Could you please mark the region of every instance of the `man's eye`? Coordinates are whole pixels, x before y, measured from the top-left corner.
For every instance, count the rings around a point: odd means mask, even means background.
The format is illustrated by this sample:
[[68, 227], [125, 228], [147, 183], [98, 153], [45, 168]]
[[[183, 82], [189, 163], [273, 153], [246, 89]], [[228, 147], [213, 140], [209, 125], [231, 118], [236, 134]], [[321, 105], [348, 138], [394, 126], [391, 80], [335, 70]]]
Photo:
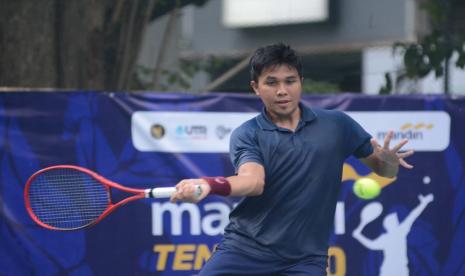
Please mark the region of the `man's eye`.
[[292, 84], [296, 82], [296, 80], [292, 79], [291, 80], [287, 80], [286, 83], [288, 84]]
[[276, 85], [277, 82], [275, 81], [266, 81], [266, 85], [267, 85], [271, 86]]

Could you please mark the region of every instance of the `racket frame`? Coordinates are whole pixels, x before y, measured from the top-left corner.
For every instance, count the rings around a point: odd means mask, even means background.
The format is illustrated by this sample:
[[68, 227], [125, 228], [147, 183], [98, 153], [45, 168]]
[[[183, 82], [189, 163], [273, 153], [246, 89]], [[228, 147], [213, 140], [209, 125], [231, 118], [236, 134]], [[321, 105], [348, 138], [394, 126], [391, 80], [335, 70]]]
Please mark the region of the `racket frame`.
[[[28, 213], [35, 223], [47, 229], [53, 230], [68, 231], [77, 230], [95, 225], [118, 208], [132, 201], [145, 198], [168, 198], [176, 191], [176, 187], [166, 187], [147, 189], [138, 189], [126, 187], [110, 180], [88, 169], [82, 167], [71, 165], [55, 165], [40, 170], [36, 172], [27, 180], [24, 191], [25, 206]], [[36, 215], [32, 209], [30, 201], [29, 192], [30, 187], [34, 180], [40, 175], [52, 170], [56, 170], [58, 169], [69, 169], [82, 172], [92, 177], [105, 187], [109, 199], [107, 208], [93, 221], [85, 225], [73, 228], [60, 228], [49, 225], [41, 221]], [[110, 188], [114, 188], [133, 195], [114, 203], [112, 200]]]

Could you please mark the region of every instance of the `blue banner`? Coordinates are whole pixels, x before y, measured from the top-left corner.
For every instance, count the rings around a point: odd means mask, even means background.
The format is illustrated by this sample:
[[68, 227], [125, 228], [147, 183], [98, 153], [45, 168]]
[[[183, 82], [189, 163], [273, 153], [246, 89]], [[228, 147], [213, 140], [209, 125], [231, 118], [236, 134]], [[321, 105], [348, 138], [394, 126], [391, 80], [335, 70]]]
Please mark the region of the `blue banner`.
[[[168, 187], [174, 185], [181, 179], [211, 175], [233, 175], [233, 169], [227, 152], [229, 135], [235, 127], [261, 110], [261, 101], [254, 96], [239, 94], [209, 94], [195, 95], [181, 94], [78, 92], [32, 92], [0, 93], [0, 275], [54, 275], [59, 274], [82, 275], [195, 275], [212, 253], [228, 220], [228, 214], [238, 199], [211, 196], [197, 205], [185, 203], [171, 204], [166, 199], [156, 200], [145, 199], [131, 203], [117, 210], [94, 227], [74, 232], [60, 232], [43, 229], [32, 221], [25, 208], [23, 194], [25, 183], [34, 172], [45, 167], [60, 164], [78, 165], [90, 169], [111, 180], [132, 188]], [[306, 96], [303, 101], [310, 106], [344, 110], [361, 124], [373, 137], [382, 142], [388, 130], [395, 130], [394, 144], [404, 138], [411, 140], [407, 146], [417, 152], [407, 160], [416, 167], [412, 170], [401, 169], [396, 179], [381, 178], [373, 174], [356, 159], [350, 157], [345, 163], [341, 190], [334, 220], [334, 228], [330, 242], [328, 275], [465, 275], [465, 98], [451, 98], [443, 96], [373, 96], [342, 94], [329, 96]], [[362, 177], [376, 179], [382, 188], [380, 196], [370, 200], [362, 200], [353, 194], [353, 182]]]

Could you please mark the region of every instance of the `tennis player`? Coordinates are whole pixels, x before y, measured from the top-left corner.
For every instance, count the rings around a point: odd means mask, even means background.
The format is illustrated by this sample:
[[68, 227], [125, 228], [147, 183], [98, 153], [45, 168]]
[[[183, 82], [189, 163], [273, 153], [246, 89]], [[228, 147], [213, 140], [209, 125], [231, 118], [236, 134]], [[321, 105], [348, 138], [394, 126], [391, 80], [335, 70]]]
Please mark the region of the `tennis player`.
[[[174, 202], [179, 201], [197, 202], [211, 194], [226, 196], [245, 196], [230, 213], [230, 222], [225, 229], [224, 237], [211, 257], [200, 271], [200, 275], [326, 275], [328, 245], [336, 204], [341, 186], [342, 169], [345, 160], [352, 155], [359, 159], [380, 176], [396, 177], [400, 165], [409, 169], [413, 167], [404, 161], [413, 151], [398, 152], [408, 141], [403, 139], [397, 146], [389, 147], [394, 133], [390, 131], [381, 147], [360, 125], [343, 112], [309, 107], [301, 103], [303, 74], [301, 60], [288, 45], [276, 44], [258, 48], [250, 59], [251, 86], [264, 105], [261, 114], [243, 124], [232, 133], [230, 141], [230, 156], [237, 174], [229, 177], [208, 177], [182, 180], [177, 185], [177, 192], [170, 198]], [[200, 198], [195, 196], [196, 184], [200, 184], [202, 191]]]

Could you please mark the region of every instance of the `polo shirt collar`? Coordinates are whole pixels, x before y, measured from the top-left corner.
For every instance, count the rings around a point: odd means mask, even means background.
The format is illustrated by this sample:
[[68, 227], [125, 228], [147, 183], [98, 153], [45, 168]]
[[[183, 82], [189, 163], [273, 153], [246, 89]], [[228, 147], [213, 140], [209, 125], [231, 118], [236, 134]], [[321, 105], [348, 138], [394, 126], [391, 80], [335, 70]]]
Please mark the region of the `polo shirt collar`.
[[[275, 130], [279, 129], [279, 127], [273, 123], [266, 112], [265, 107], [263, 107], [261, 113], [257, 118], [259, 126], [264, 130]], [[301, 111], [301, 115], [300, 122], [307, 123], [311, 122], [312, 121], [316, 118], [316, 115], [314, 111], [309, 107], [305, 106], [301, 103], [299, 103], [299, 106]]]

